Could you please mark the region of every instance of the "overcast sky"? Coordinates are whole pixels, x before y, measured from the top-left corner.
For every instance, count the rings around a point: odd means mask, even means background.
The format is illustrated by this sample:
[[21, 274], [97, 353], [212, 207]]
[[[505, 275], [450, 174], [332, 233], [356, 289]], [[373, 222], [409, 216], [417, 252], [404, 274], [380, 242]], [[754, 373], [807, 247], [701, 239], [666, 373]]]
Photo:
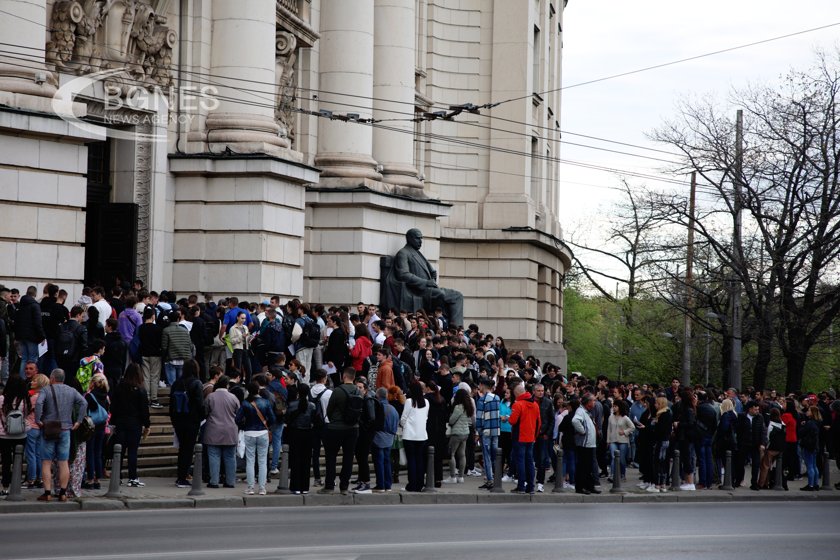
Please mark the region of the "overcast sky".
[[[724, 101], [731, 86], [775, 81], [791, 67], [807, 67], [817, 46], [830, 49], [840, 43], [840, 26], [833, 27], [676, 65], [578, 87], [568, 87], [581, 82], [813, 28], [840, 21], [840, 0], [803, 0], [799, 2], [776, 0], [706, 0], [702, 2], [685, 0], [570, 0], [564, 15], [563, 84], [562, 119], [563, 140], [658, 157], [669, 156], [573, 136], [578, 133], [662, 149], [667, 148], [648, 141], [644, 135], [675, 113], [675, 100], [689, 94], [712, 94]], [[609, 218], [609, 204], [621, 195], [610, 188], [620, 185], [616, 175], [563, 164], [561, 168], [560, 218], [567, 237], [583, 223], [596, 225]], [[662, 174], [662, 163], [563, 144], [561, 158], [647, 173]], [[643, 180], [629, 178], [637, 185]]]

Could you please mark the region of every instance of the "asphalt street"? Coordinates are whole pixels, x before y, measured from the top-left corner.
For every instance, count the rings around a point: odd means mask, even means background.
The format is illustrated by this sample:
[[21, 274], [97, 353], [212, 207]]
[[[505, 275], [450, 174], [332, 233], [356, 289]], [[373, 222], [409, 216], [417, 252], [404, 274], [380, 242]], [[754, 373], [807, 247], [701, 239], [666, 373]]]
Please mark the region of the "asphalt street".
[[9, 515], [0, 519], [0, 558], [33, 560], [188, 559], [193, 558], [259, 560], [282, 559], [439, 558], [471, 558], [492, 559], [533, 558], [689, 558], [787, 559], [807, 554], [809, 560], [835, 558], [840, 547], [840, 503], [772, 503], [632, 504], [509, 504], [401, 506], [318, 507], [58, 513]]

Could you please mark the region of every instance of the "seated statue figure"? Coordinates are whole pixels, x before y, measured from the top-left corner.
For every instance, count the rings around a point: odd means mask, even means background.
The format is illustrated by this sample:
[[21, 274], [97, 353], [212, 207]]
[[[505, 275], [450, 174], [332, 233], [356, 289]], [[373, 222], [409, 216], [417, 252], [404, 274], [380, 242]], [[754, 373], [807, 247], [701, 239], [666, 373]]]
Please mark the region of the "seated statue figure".
[[385, 309], [392, 307], [412, 312], [422, 309], [430, 311], [440, 307], [444, 310], [451, 326], [463, 326], [463, 295], [460, 291], [439, 287], [437, 283], [437, 272], [420, 251], [423, 238], [422, 232], [417, 229], [411, 229], [406, 232], [406, 245], [396, 253], [387, 276], [383, 279], [381, 308]]

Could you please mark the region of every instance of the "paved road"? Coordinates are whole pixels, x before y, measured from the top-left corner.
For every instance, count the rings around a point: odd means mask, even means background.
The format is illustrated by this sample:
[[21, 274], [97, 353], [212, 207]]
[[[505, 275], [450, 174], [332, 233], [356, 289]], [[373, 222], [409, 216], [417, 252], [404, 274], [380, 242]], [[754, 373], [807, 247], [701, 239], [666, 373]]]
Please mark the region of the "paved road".
[[684, 504], [591, 504], [558, 505], [392, 506], [138, 511], [61, 514], [22, 514], [2, 518], [0, 558], [35, 560], [91, 560], [238, 559], [242, 560], [396, 558], [403, 560], [426, 558], [493, 559], [570, 557], [575, 558], [688, 558], [788, 559], [807, 554], [808, 560], [835, 559], [840, 545], [840, 503], [769, 503]]

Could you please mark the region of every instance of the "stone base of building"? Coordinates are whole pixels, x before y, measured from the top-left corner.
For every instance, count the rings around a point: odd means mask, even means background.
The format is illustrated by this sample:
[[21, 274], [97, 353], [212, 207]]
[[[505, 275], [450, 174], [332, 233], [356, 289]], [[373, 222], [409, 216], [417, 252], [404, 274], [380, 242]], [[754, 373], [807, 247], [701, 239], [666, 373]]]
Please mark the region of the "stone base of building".
[[263, 155], [248, 156], [170, 155], [170, 170], [174, 177], [174, 207], [173, 290], [180, 293], [207, 292], [217, 295], [234, 295], [250, 300], [266, 298], [275, 295], [288, 299], [303, 294], [304, 224], [305, 184], [317, 181], [319, 171], [296, 162]]
[[549, 343], [536, 341], [512, 339], [505, 339], [506, 347], [515, 350], [522, 350], [526, 357], [531, 354], [538, 359], [543, 366], [549, 362], [559, 367], [562, 374], [568, 377], [567, 364], [567, 353], [563, 345], [559, 343]]
[[512, 340], [561, 345], [563, 336], [562, 321], [562, 276], [570, 264], [570, 255], [562, 242], [541, 232], [528, 228], [497, 230], [444, 228], [441, 235], [440, 285], [461, 291], [464, 295], [465, 324], [477, 323], [481, 331]]
[[412, 228], [419, 228], [424, 234], [423, 253], [434, 266], [440, 255], [440, 227], [438, 218], [447, 214], [450, 206], [437, 200], [412, 198], [376, 191], [363, 184], [354, 186], [330, 187], [317, 186], [308, 188], [306, 198], [306, 231], [304, 300], [330, 305], [365, 303], [380, 303], [380, 257], [393, 254], [405, 245], [405, 232]]

